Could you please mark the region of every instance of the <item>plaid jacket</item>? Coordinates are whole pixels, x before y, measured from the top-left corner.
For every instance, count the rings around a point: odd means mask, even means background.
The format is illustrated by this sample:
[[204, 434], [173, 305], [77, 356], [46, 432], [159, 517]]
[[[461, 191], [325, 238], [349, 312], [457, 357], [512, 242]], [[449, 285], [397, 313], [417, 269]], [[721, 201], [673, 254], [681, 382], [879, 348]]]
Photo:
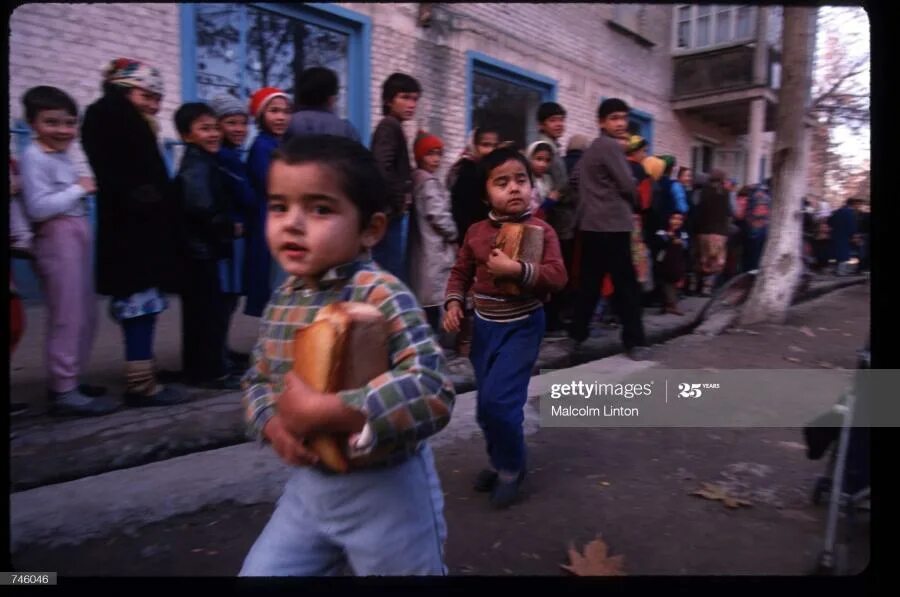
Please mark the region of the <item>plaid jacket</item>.
[[388, 452], [386, 459], [407, 455], [416, 451], [420, 441], [436, 433], [448, 423], [455, 399], [455, 390], [449, 375], [446, 358], [436, 341], [420, 307], [410, 290], [394, 276], [378, 267], [369, 257], [330, 269], [321, 279], [317, 288], [308, 288], [301, 279], [291, 276], [274, 293], [262, 316], [260, 336], [251, 356], [251, 366], [243, 378], [245, 416], [250, 437], [262, 440], [262, 428], [275, 413], [275, 399], [284, 389], [284, 376], [293, 368], [293, 340], [296, 330], [310, 324], [323, 306], [340, 301], [361, 301], [378, 307], [388, 322], [391, 369], [372, 380], [364, 387], [337, 393], [344, 404], [362, 411], [366, 416], [373, 441], [366, 446], [357, 446], [361, 455], [370, 454], [374, 448]]

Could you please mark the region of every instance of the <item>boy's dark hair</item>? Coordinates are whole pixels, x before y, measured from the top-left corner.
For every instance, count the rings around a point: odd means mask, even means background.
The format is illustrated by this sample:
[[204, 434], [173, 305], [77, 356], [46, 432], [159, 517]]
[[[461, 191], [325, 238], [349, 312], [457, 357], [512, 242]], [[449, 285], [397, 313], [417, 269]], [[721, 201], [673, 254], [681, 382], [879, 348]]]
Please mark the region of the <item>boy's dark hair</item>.
[[597, 116], [598, 114], [598, 119], [604, 119], [614, 112], [629, 112], [630, 110], [629, 106], [622, 100], [618, 98], [606, 98], [599, 106]]
[[35, 120], [39, 112], [49, 110], [63, 110], [70, 115], [77, 117], [78, 113], [77, 105], [73, 98], [59, 88], [48, 86], [38, 86], [30, 88], [26, 91], [22, 98], [23, 107], [25, 109], [26, 121], [30, 123]]
[[529, 162], [521, 152], [511, 147], [501, 147], [493, 151], [479, 161], [477, 165], [477, 178], [482, 194], [481, 200], [488, 202], [487, 183], [490, 173], [498, 167], [511, 160], [515, 160], [522, 164], [525, 169], [531, 184], [534, 185], [534, 180], [532, 170]]
[[382, 99], [382, 103], [383, 115], [387, 116], [390, 112], [388, 104], [393, 100], [395, 96], [401, 93], [421, 93], [421, 87], [418, 81], [411, 76], [404, 73], [395, 72], [388, 77], [383, 84]]
[[295, 97], [297, 106], [320, 107], [325, 106], [330, 98], [338, 94], [339, 86], [339, 81], [335, 72], [319, 65], [303, 70], [297, 80]]
[[388, 197], [385, 191], [385, 182], [379, 170], [373, 154], [360, 143], [345, 137], [329, 135], [305, 135], [292, 138], [273, 152], [272, 162], [281, 161], [288, 165], [297, 165], [313, 163], [329, 167], [336, 175], [343, 191], [360, 212], [360, 229], [364, 228], [376, 212], [386, 212], [389, 206]]
[[561, 105], [555, 102], [544, 102], [539, 107], [537, 111], [537, 122], [542, 123], [549, 118], [553, 116], [566, 116], [566, 111]]
[[180, 135], [184, 137], [189, 134], [193, 123], [199, 118], [207, 115], [216, 120], [216, 115], [213, 109], [207, 104], [200, 102], [190, 102], [184, 104], [178, 108], [174, 115], [174, 121], [176, 128]]
[[500, 135], [500, 131], [496, 128], [490, 125], [477, 127], [474, 131], [473, 140], [476, 146], [486, 134], [493, 134], [497, 135], [499, 142]]

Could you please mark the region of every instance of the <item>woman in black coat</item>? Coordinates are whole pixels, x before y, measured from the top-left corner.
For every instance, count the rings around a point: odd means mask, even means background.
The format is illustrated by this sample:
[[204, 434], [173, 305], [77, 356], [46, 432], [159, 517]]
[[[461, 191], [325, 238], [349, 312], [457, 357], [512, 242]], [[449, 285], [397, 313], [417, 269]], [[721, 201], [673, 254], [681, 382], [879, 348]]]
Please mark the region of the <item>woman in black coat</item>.
[[181, 393], [157, 384], [152, 344], [157, 315], [168, 307], [165, 293], [179, 291], [178, 258], [181, 237], [177, 200], [172, 192], [168, 173], [157, 143], [155, 115], [158, 111], [162, 95], [162, 79], [157, 69], [131, 59], [116, 59], [104, 71], [103, 96], [86, 110], [81, 132], [82, 145], [97, 180], [97, 226], [96, 281], [98, 293], [112, 297], [110, 313], [122, 325], [125, 341], [127, 386], [125, 401], [135, 406], [175, 404], [185, 399]]

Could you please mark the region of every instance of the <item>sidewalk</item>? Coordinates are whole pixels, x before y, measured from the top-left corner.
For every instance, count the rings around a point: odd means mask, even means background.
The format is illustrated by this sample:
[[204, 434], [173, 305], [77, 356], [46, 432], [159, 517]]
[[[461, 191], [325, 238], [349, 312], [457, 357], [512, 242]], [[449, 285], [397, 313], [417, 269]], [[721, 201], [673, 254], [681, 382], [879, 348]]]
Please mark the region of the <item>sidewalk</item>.
[[[31, 307], [28, 312], [28, 328], [12, 360], [10, 391], [13, 400], [31, 402], [32, 414], [12, 418], [10, 438], [11, 490], [18, 491], [159, 461], [200, 451], [220, 448], [246, 442], [239, 392], [221, 392], [191, 388], [192, 400], [186, 404], [157, 409], [125, 409], [104, 417], [55, 419], [45, 415], [42, 344], [43, 310]], [[122, 344], [119, 328], [105, 315], [100, 317], [98, 335], [87, 380], [108, 386], [113, 395], [122, 391]], [[601, 337], [589, 339], [575, 356], [565, 352], [557, 338], [545, 339], [535, 370], [563, 368], [621, 353], [620, 329], [604, 329]], [[659, 315], [657, 309], [645, 309], [644, 322], [648, 341], [656, 344], [689, 332], [698, 324], [697, 317], [709, 299], [690, 297], [681, 302], [685, 316]], [[156, 338], [156, 352], [161, 369], [177, 370], [180, 364], [180, 322], [179, 303], [177, 298], [160, 318]], [[258, 320], [239, 314], [235, 317], [231, 331], [231, 346], [238, 350], [249, 350], [256, 338]], [[474, 389], [474, 375], [468, 359], [456, 358], [449, 363], [458, 394]], [[825, 277], [813, 283], [810, 296], [863, 280]]]
[[[525, 421], [530, 463], [524, 501], [501, 513], [491, 510], [485, 497], [470, 490], [471, 477], [484, 465], [484, 448], [474, 420], [474, 394], [461, 394], [450, 425], [432, 440], [445, 495], [448, 527], [447, 562], [452, 575], [559, 574], [569, 542], [580, 547], [600, 533], [614, 554], [624, 554], [627, 574], [808, 574], [823, 543], [824, 509], [810, 506], [809, 494], [825, 463], [807, 460], [799, 429], [628, 428], [578, 429], [539, 428], [536, 400], [530, 402]], [[15, 565], [21, 569], [43, 569], [71, 575], [233, 575], [268, 518], [288, 471], [271, 453], [250, 443], [11, 494], [11, 525]], [[654, 348], [654, 362], [635, 362], [618, 355], [563, 372], [572, 379], [593, 374], [611, 382], [643, 368], [775, 368], [855, 367], [855, 350], [864, 343], [870, 325], [868, 285], [857, 285], [793, 307], [786, 325], [732, 330], [720, 336], [686, 335]], [[754, 505], [736, 510], [690, 495], [703, 482], [731, 483], [746, 489]], [[868, 537], [865, 525], [851, 554], [854, 570], [862, 570], [868, 559]], [[537, 396], [554, 374], [533, 377], [529, 395]]]

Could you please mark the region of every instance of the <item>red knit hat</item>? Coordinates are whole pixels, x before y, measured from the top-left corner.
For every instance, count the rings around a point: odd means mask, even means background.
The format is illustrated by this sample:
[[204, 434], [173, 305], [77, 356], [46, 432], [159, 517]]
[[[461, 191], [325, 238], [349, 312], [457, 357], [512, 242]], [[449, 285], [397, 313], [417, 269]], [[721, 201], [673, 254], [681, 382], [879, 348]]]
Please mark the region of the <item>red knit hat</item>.
[[283, 97], [291, 104], [291, 100], [287, 93], [275, 87], [264, 87], [255, 92], [251, 98], [249, 109], [253, 118], [258, 118], [270, 101], [278, 97]]
[[429, 151], [436, 149], [443, 149], [443, 142], [436, 136], [427, 132], [420, 130], [417, 135], [414, 145], [414, 154], [416, 162], [420, 162]]

